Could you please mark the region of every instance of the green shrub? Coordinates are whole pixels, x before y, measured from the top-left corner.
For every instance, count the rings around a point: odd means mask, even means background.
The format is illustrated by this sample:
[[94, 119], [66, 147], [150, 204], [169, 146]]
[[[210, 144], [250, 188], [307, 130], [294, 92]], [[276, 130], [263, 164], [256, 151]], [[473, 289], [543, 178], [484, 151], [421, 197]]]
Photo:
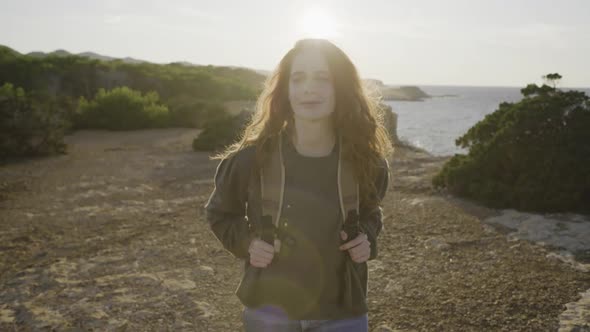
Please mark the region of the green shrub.
[[64, 133], [70, 126], [66, 118], [70, 107], [65, 99], [57, 99], [44, 93], [38, 92], [27, 93], [21, 88], [15, 87], [11, 83], [6, 83], [0, 87], [0, 158], [39, 156], [66, 152], [66, 146], [63, 141]]
[[248, 111], [242, 111], [238, 116], [232, 116], [225, 112], [215, 114], [221, 114], [213, 118], [207, 122], [203, 130], [193, 142], [193, 150], [200, 151], [215, 151], [223, 148], [237, 140], [239, 134], [249, 119], [251, 115]]
[[221, 102], [204, 100], [184, 95], [180, 95], [171, 99], [166, 103], [169, 109], [171, 125], [176, 127], [205, 128], [207, 122], [216, 120], [225, 116], [225, 110]]
[[[455, 141], [457, 145], [470, 150], [467, 155], [457, 154], [451, 158], [433, 180], [435, 187], [446, 187], [451, 193], [476, 200], [493, 207], [543, 212], [575, 211], [584, 213], [590, 211], [590, 124], [590, 101], [587, 95], [579, 91], [563, 91], [556, 88], [554, 82], [553, 86], [531, 84], [521, 90], [524, 98], [516, 103], [502, 103], [496, 111], [488, 115]], [[552, 81], [561, 78], [558, 73], [544, 76]]]
[[108, 91], [100, 88], [93, 101], [88, 101], [83, 97], [80, 98], [78, 112], [74, 118], [74, 122], [77, 129], [88, 128], [95, 128], [115, 130], [127, 130], [147, 128], [165, 127], [169, 125], [169, 118], [168, 109], [165, 105], [159, 104], [159, 95], [155, 92], [149, 92], [144, 95], [141, 92], [132, 90], [126, 87], [119, 87]]

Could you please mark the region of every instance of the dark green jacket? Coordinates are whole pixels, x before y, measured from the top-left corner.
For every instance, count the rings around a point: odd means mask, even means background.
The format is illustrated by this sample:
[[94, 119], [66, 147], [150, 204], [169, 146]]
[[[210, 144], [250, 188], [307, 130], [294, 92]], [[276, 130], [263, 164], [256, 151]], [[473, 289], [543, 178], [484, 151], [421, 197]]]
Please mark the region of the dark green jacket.
[[[291, 245], [283, 245], [281, 251], [267, 268], [259, 269], [250, 265], [248, 249], [250, 242], [256, 235], [252, 230], [255, 222], [261, 216], [259, 178], [255, 161], [255, 147], [249, 147], [220, 162], [215, 175], [215, 188], [206, 205], [207, 219], [213, 232], [227, 250], [236, 257], [244, 260], [244, 274], [236, 292], [244, 306], [255, 307], [266, 304], [279, 307], [293, 319], [336, 319], [356, 316], [367, 312], [366, 300], [368, 276], [367, 263], [354, 263], [358, 277], [358, 292], [363, 295], [354, 300], [354, 307], [346, 307], [339, 303], [342, 287], [344, 261], [349, 253], [339, 250], [341, 221], [337, 187], [337, 168], [338, 143], [328, 157], [306, 157], [299, 154], [288, 140], [283, 140], [286, 172], [285, 189], [282, 217], [289, 221], [284, 231], [290, 235]], [[377, 238], [382, 228], [382, 211], [380, 207], [370, 211], [360, 206], [360, 223], [362, 231], [366, 233], [371, 244], [371, 260], [376, 258], [378, 253]], [[384, 159], [375, 181], [380, 201], [386, 195], [389, 179], [389, 170]]]

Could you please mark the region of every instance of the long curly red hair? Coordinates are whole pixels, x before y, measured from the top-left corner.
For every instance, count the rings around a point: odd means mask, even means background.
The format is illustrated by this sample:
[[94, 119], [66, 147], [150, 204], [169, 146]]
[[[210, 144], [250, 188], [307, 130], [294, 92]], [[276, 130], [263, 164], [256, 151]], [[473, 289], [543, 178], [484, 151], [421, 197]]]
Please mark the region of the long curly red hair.
[[241, 134], [239, 140], [220, 153], [212, 157], [212, 159], [225, 159], [243, 148], [254, 145], [256, 149], [256, 158], [258, 165], [262, 165], [270, 153], [270, 146], [276, 137], [284, 130], [291, 134], [293, 127], [293, 113], [288, 96], [291, 66], [294, 58], [301, 50], [308, 48], [318, 49], [325, 58], [332, 76], [335, 90], [335, 110], [332, 117], [336, 134], [342, 137], [342, 149], [343, 157], [351, 162], [360, 185], [361, 204], [368, 206], [376, 206], [376, 189], [374, 181], [383, 159], [387, 159], [394, 150], [388, 133], [383, 124], [385, 110], [379, 106], [379, 97], [364, 86], [353, 63], [343, 51], [328, 40], [322, 39], [303, 39], [296, 42], [295, 46], [286, 53], [275, 70], [265, 83], [263, 91], [259, 97], [256, 106], [256, 111]]

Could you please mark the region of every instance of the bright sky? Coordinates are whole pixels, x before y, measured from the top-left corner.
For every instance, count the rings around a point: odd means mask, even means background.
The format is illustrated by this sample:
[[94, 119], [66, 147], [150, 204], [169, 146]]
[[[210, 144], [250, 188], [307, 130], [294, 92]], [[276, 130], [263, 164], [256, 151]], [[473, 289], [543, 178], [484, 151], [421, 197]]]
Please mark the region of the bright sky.
[[564, 77], [561, 86], [590, 88], [590, 0], [499, 0], [489, 1], [467, 0], [428, 1], [364, 0], [303, 1], [291, 0], [232, 1], [224, 0], [130, 0], [82, 1], [78, 0], [28, 1], [0, 0], [0, 43], [23, 53], [34, 51], [50, 52], [62, 48], [74, 53], [89, 51], [116, 57], [131, 57], [159, 63], [186, 61], [198, 64], [229, 65], [271, 70], [299, 37], [328, 37], [349, 55], [364, 78], [378, 78], [387, 84], [523, 86], [528, 83], [540, 83], [542, 74], [558, 72]]

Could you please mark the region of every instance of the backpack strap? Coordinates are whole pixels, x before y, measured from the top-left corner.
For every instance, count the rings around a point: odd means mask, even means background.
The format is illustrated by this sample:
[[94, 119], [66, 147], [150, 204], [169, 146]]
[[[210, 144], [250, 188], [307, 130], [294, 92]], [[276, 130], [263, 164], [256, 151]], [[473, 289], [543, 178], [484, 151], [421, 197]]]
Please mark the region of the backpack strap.
[[343, 159], [342, 152], [342, 137], [339, 135], [339, 151], [338, 174], [338, 190], [342, 219], [343, 223], [349, 212], [350, 211], [355, 209], [358, 215], [360, 212], [360, 204], [359, 185], [354, 174], [354, 170], [350, 162]]
[[[261, 195], [262, 216], [271, 216], [275, 229], [279, 228], [279, 223], [282, 210], [284, 193], [285, 179], [285, 169], [283, 161], [282, 148], [282, 134], [279, 134], [277, 140], [272, 147], [270, 158], [260, 171]], [[276, 252], [280, 251], [280, 241], [275, 235], [274, 245]]]

